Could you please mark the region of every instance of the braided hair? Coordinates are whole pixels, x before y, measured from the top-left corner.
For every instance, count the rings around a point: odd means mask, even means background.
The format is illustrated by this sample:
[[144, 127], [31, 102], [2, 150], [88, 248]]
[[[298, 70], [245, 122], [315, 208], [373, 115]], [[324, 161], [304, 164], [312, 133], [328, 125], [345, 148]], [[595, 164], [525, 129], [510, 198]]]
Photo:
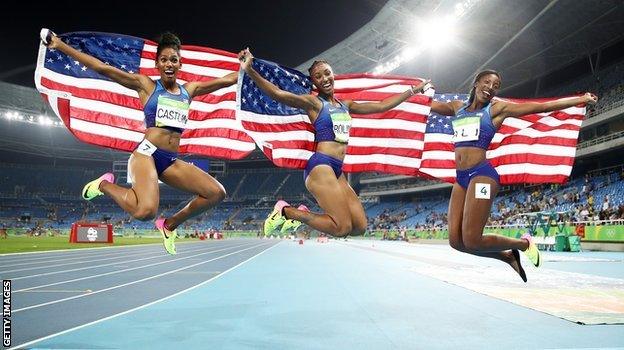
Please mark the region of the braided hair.
[[312, 72], [315, 67], [320, 64], [330, 64], [325, 60], [315, 60], [312, 64], [308, 70], [310, 77], [312, 74]]

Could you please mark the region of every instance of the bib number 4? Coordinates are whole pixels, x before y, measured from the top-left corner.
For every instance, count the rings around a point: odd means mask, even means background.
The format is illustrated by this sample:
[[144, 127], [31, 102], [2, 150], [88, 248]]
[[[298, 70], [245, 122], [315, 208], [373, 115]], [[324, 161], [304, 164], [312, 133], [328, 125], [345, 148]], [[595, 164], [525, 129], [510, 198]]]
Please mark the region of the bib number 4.
[[475, 188], [475, 198], [480, 199], [491, 199], [491, 188], [490, 184], [486, 183], [476, 183]]

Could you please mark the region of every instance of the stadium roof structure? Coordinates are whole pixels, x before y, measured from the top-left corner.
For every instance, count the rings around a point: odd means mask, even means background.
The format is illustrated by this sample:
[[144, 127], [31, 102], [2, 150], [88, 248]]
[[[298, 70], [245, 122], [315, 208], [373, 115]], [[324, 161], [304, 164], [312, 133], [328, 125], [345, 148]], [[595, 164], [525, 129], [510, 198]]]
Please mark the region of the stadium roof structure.
[[[528, 0], [518, 1], [464, 0], [462, 10], [457, 14], [458, 1], [432, 0], [390, 0], [371, 21], [346, 39], [298, 66], [304, 73], [315, 59], [326, 59], [337, 73], [373, 72], [376, 67], [392, 61], [403, 55], [406, 48], [411, 47], [413, 58], [391, 71], [391, 74], [407, 75], [433, 79], [438, 91], [455, 92], [467, 91], [476, 73], [485, 68], [495, 69], [501, 73], [503, 78], [503, 92], [585, 57], [595, 51], [624, 38], [624, 3], [620, 0], [582, 1], [560, 0]], [[418, 25], [435, 19], [440, 20], [450, 15], [457, 15], [455, 26], [458, 32], [452, 45], [434, 53], [432, 49], [418, 47], [418, 37], [423, 34], [442, 40], [443, 31], [433, 29], [428, 33]]]

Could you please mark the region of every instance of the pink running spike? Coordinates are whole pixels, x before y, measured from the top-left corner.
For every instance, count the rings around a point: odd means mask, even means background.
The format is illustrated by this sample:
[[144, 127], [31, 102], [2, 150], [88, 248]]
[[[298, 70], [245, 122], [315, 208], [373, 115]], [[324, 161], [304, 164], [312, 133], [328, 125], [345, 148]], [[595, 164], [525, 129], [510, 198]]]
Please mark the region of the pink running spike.
[[309, 208], [303, 204], [302, 204], [298, 206], [297, 209], [302, 211], [309, 212], [310, 212]]
[[157, 229], [165, 229], [165, 218], [160, 218], [155, 221], [155, 225]]
[[113, 183], [115, 182], [115, 178], [114, 174], [109, 172], [110, 173], [106, 173], [101, 176], [100, 179], [107, 181], [111, 183]]
[[284, 207], [290, 206], [290, 204], [283, 200], [278, 200], [274, 206], [274, 210], [276, 210], [281, 214]]
[[527, 240], [530, 246], [531, 243], [533, 243], [533, 237], [528, 233], [526, 233], [521, 236], [521, 239]]

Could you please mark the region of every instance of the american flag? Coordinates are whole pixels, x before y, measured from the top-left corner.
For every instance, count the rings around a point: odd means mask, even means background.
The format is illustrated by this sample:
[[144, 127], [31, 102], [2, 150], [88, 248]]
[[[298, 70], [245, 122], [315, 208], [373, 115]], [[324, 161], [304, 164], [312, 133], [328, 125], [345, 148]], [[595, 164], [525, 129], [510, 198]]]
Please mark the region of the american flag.
[[[88, 143], [124, 151], [132, 151], [143, 138], [145, 129], [142, 107], [137, 92], [126, 88], [95, 72], [60, 51], [46, 48], [42, 43], [39, 50], [35, 79], [37, 88], [66, 126], [78, 139]], [[196, 98], [191, 102], [187, 129], [183, 132], [179, 153], [191, 153], [220, 158], [231, 159], [242, 159], [255, 149], [255, 143], [241, 128], [235, 117], [236, 86], [232, 86]], [[155, 65], [156, 43], [135, 37], [108, 33], [76, 32], [59, 35], [65, 43], [106, 63], [130, 73], [144, 74], [155, 80], [160, 77]], [[196, 46], [182, 46], [181, 55], [182, 68], [178, 75], [178, 83], [183, 84], [189, 81], [205, 81], [224, 76], [238, 70], [239, 64], [235, 54], [215, 49]]]
[[[347, 172], [375, 171], [418, 176], [424, 135], [426, 118], [429, 113], [433, 91], [429, 90], [426, 95], [415, 95], [392, 110], [384, 113], [364, 115], [352, 114], [352, 125], [343, 170]], [[238, 111], [237, 116], [241, 121], [243, 127], [256, 142], [265, 155], [280, 167], [297, 168], [304, 168], [308, 159], [314, 152], [314, 128], [304, 111], [285, 106], [272, 100], [260, 90], [248, 76], [241, 71], [239, 78], [239, 92], [237, 96]], [[419, 84], [422, 79], [394, 76], [378, 76], [367, 74], [335, 75], [335, 96], [340, 100], [352, 100], [357, 102], [380, 101], [392, 95], [406, 91], [410, 86]], [[301, 72], [266, 61], [255, 58], [253, 64], [256, 71], [282, 89], [298, 94], [309, 94], [312, 89], [312, 84], [308, 77]]]
[[[559, 111], [527, 115], [516, 118], [506, 118], [494, 137], [486, 155], [499, 174], [502, 184], [529, 183], [562, 183], [567, 181], [572, 169], [580, 127], [586, 111], [585, 106], [576, 106]], [[428, 176], [452, 183], [455, 179], [454, 147], [452, 141], [452, 117], [431, 113], [427, 121], [420, 171]], [[457, 94], [435, 94], [433, 100], [443, 102], [458, 100], [467, 101], [469, 95]], [[517, 103], [528, 102], [545, 102], [558, 98], [538, 99], [510, 99], [496, 98], [499, 100]]]

